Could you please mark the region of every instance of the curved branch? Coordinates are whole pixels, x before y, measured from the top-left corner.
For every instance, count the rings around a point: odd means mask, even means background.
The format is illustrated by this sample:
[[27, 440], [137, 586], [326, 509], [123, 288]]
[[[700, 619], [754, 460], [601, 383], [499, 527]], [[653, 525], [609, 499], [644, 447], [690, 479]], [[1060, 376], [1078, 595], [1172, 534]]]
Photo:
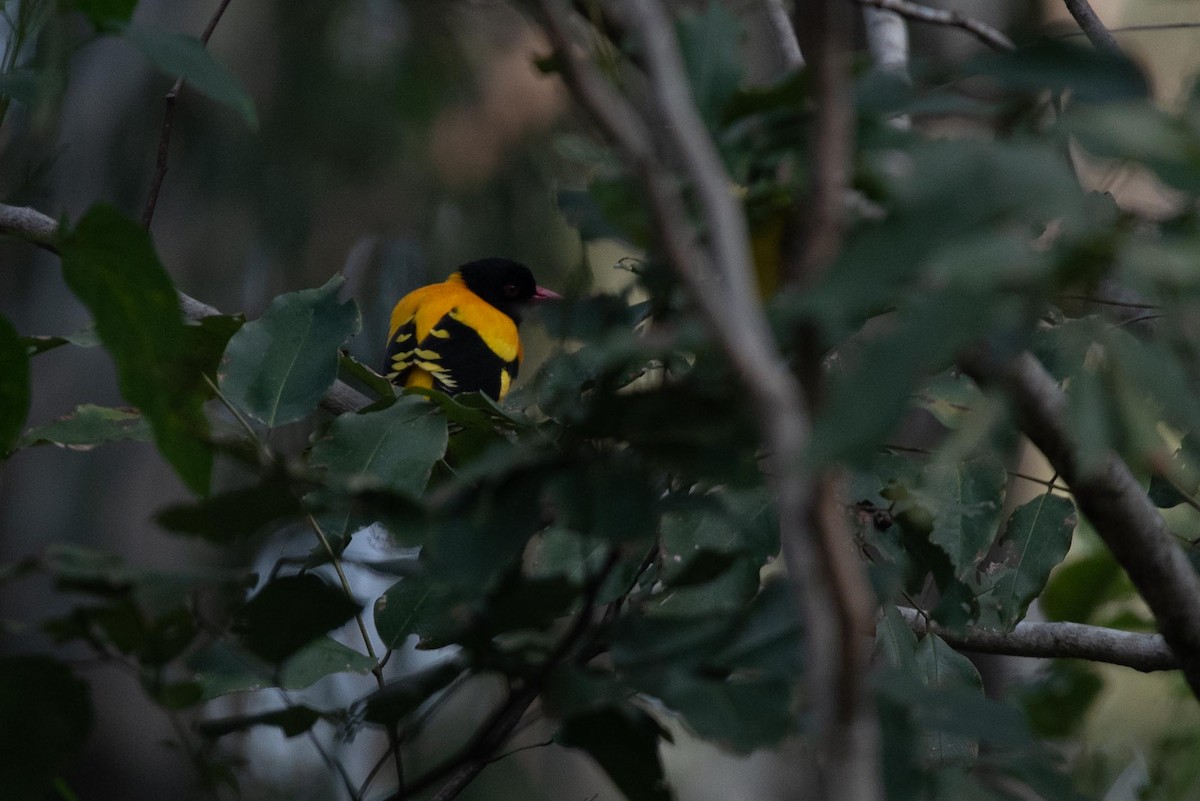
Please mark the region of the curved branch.
[[1092, 8], [1087, 0], [1063, 0], [1064, 4], [1071, 15], [1079, 25], [1082, 31], [1097, 50], [1105, 51], [1118, 54], [1122, 52], [1120, 46]]
[[58, 252], [56, 241], [57, 239], [58, 225], [56, 221], [32, 208], [11, 206], [0, 204], [0, 235], [12, 236], [23, 240], [54, 253]]
[[919, 610], [901, 607], [900, 612], [914, 632], [920, 635], [930, 632], [935, 633], [956, 649], [1011, 656], [1038, 658], [1074, 658], [1128, 667], [1144, 672], [1180, 669], [1180, 662], [1161, 634], [1138, 633], [1070, 622], [1020, 622], [1011, 633], [972, 628], [964, 632], [953, 632], [930, 622]]
[[1132, 581], [1155, 616], [1158, 627], [1178, 659], [1192, 692], [1200, 699], [1200, 578], [1138, 481], [1118, 455], [1110, 451], [1093, 464], [1080, 463], [1078, 446], [1067, 424], [1067, 399], [1057, 382], [1028, 351], [1001, 363], [981, 352], [962, 359], [963, 370], [983, 387], [994, 387], [1006, 395], [1023, 432], [1042, 453], [1073, 493], [1076, 502]]
[[[58, 223], [46, 215], [31, 208], [11, 206], [0, 204], [0, 235], [10, 235], [28, 242], [51, 252], [57, 253]], [[356, 411], [368, 405], [371, 401], [367, 396], [340, 380], [336, 380], [321, 400], [321, 407], [335, 415]], [[180, 307], [186, 319], [196, 320], [221, 314], [219, 310], [179, 291]]]
[[1015, 49], [1015, 45], [1010, 38], [994, 27], [956, 11], [935, 8], [906, 0], [855, 0], [862, 5], [894, 12], [913, 21], [959, 28], [969, 33], [981, 42], [991, 48], [1005, 51]]

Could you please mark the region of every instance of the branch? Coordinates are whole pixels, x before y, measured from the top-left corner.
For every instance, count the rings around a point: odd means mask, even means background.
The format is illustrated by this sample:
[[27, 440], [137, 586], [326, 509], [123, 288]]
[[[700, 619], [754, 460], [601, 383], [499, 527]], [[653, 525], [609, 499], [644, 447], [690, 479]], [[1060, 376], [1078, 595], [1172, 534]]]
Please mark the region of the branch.
[[[0, 204], [0, 234], [12, 235], [51, 252], [57, 253], [58, 222], [31, 208], [16, 207]], [[321, 407], [335, 415], [356, 411], [370, 404], [371, 400], [362, 393], [340, 380], [336, 380], [321, 400]], [[218, 309], [179, 292], [180, 306], [185, 318], [193, 321], [221, 314]]]
[[58, 226], [55, 220], [31, 208], [25, 207], [17, 207], [0, 204], [0, 235], [9, 235], [23, 240], [54, 253], [58, 252], [56, 243]]
[[954, 648], [984, 653], [1037, 658], [1073, 658], [1123, 666], [1146, 672], [1180, 669], [1180, 662], [1160, 634], [1137, 633], [1077, 623], [1020, 622], [1011, 633], [972, 628], [965, 632], [954, 632], [930, 622], [919, 610], [901, 607], [900, 611], [911, 628], [920, 636], [928, 632], [936, 633]]
[[959, 28], [968, 32], [984, 44], [993, 49], [1007, 51], [1016, 49], [1014, 43], [1003, 33], [994, 27], [956, 11], [930, 7], [906, 0], [855, 0], [863, 5], [894, 12], [913, 21]]
[[1119, 54], [1123, 52], [1113, 36], [1093, 10], [1087, 0], [1063, 0], [1065, 6], [1080, 27], [1082, 31], [1097, 50]]
[[[168, 169], [169, 148], [178, 97], [185, 84], [185, 80], [180, 76], [164, 97], [165, 105], [157, 150], [155, 170], [142, 216], [142, 225], [148, 229], [152, 222], [161, 188]], [[199, 38], [202, 45], [206, 47], [231, 0], [222, 0]]]
[[[814, 123], [812, 151], [809, 158], [811, 179], [807, 201], [800, 210], [803, 215], [799, 225], [801, 236], [798, 252], [784, 259], [783, 282], [804, 285], [811, 284], [834, 260], [841, 247], [845, 221], [845, 199], [851, 180], [855, 130], [854, 92], [851, 73], [852, 21], [849, 4], [844, 0], [814, 0], [805, 15], [805, 21], [809, 28], [814, 95], [817, 111]], [[810, 383], [814, 383], [819, 369], [805, 371]]]
[[[565, 633], [534, 674], [496, 710], [483, 723], [470, 743], [458, 754], [416, 779], [408, 787], [401, 787], [385, 801], [399, 801], [418, 794], [444, 778], [445, 782], [432, 797], [430, 801], [449, 801], [458, 796], [475, 777], [496, 760], [495, 754], [517, 727], [525, 713], [537, 698], [552, 671], [571, 656], [578, 646], [582, 646], [590, 629], [598, 593], [619, 560], [619, 552], [612, 549], [605, 562], [590, 580], [581, 602], [580, 610]], [[575, 661], [580, 663], [587, 655], [587, 648], [577, 650]]]
[[1094, 464], [1084, 465], [1078, 459], [1079, 448], [1067, 424], [1067, 399], [1056, 381], [1029, 352], [1000, 363], [981, 352], [962, 358], [962, 367], [981, 387], [993, 387], [1006, 394], [1022, 430], [1072, 490], [1077, 504], [1124, 569], [1156, 617], [1158, 627], [1178, 659], [1193, 693], [1200, 699], [1200, 578], [1137, 480], [1117, 454], [1109, 451]]
[[[782, 548], [806, 630], [806, 696], [835, 782], [850, 774], [841, 768], [853, 764], [860, 768], [858, 779], [879, 776], [874, 754], [857, 761], [832, 744], [860, 740], [842, 737], [844, 727], [859, 730], [857, 717], [848, 724], [838, 703], [861, 686], [862, 667], [843, 655], [856, 649], [852, 642], [873, 625], [871, 619], [831, 584], [830, 564], [845, 565], [839, 553], [828, 553], [819, 537], [825, 515], [813, 506], [813, 481], [803, 473], [802, 458], [809, 434], [808, 408], [799, 385], [775, 345], [754, 287], [745, 219], [729, 178], [693, 103], [670, 21], [657, 1], [641, 0], [614, 3], [622, 27], [640, 40], [639, 54], [657, 118], [647, 121], [604, 77], [571, 35], [571, 19], [562, 0], [539, 0], [547, 33], [561, 61], [563, 79], [643, 187], [666, 259], [695, 304], [709, 333], [724, 352], [755, 409], [779, 516]], [[702, 246], [696, 238], [680, 183], [696, 190], [706, 239]], [[848, 569], [835, 575], [861, 579], [862, 566], [852, 559]], [[678, 177], [667, 167], [674, 155], [684, 166], [684, 175]], [[865, 729], [873, 730], [873, 720], [868, 717]], [[872, 795], [840, 796], [868, 799]]]
[[805, 63], [800, 48], [792, 22], [782, 0], [760, 0], [783, 66], [784, 73], [790, 73], [803, 67]]

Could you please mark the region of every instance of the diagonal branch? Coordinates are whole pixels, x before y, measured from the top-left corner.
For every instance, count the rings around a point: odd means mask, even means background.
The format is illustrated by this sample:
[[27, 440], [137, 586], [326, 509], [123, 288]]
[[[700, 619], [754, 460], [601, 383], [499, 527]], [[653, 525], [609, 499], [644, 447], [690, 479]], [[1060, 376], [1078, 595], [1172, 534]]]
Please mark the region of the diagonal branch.
[[[180, 76], [164, 97], [164, 112], [157, 149], [155, 169], [142, 216], [142, 225], [148, 229], [151, 225], [156, 208], [160, 191], [168, 169], [169, 161], [169, 149], [178, 99], [186, 81]], [[200, 36], [200, 41], [203, 46], [207, 45], [231, 0], [222, 0]]]
[[929, 632], [935, 633], [956, 649], [985, 653], [1034, 658], [1073, 658], [1129, 667], [1144, 672], [1180, 669], [1180, 662], [1161, 635], [1123, 631], [1097, 626], [1066, 622], [1020, 622], [1011, 633], [972, 628], [962, 632], [948, 630], [929, 621], [919, 610], [901, 607], [900, 611], [913, 631], [919, 635]]
[[1076, 503], [1125, 570], [1155, 616], [1159, 630], [1176, 655], [1193, 693], [1200, 699], [1200, 578], [1136, 478], [1118, 455], [1110, 451], [1090, 466], [1079, 462], [1079, 448], [1067, 424], [1067, 399], [1056, 381], [1029, 352], [1003, 362], [979, 352], [961, 359], [963, 370], [982, 386], [994, 388], [1006, 395], [1022, 430], [1072, 490]]
[[[31, 208], [11, 206], [0, 204], [0, 235], [8, 235], [21, 239], [57, 255], [58, 222]], [[367, 396], [340, 380], [336, 380], [321, 400], [321, 407], [335, 415], [356, 411], [368, 405], [371, 401]], [[179, 292], [180, 306], [185, 318], [195, 320], [222, 314], [218, 309]]]
[[905, 0], [855, 0], [862, 5], [893, 12], [913, 21], [959, 28], [969, 33], [985, 45], [997, 50], [1014, 50], [1015, 46], [1011, 39], [994, 27], [954, 10], [936, 8]]
[[[637, 37], [639, 62], [644, 71], [656, 117], [648, 121], [609, 83], [572, 37], [572, 18], [562, 0], [539, 0], [547, 33], [560, 58], [563, 79], [646, 191], [649, 207], [666, 259], [691, 297], [710, 334], [725, 353], [756, 412], [780, 520], [781, 544], [806, 629], [806, 693], [825, 758], [833, 797], [875, 798], [872, 792], [838, 795], [839, 784], [859, 768], [857, 778], [873, 783], [879, 772], [875, 753], [868, 751], [866, 759], [857, 759], [840, 745], [859, 740], [841, 736], [860, 719], [846, 699], [855, 699], [863, 680], [857, 643], [871, 628], [870, 609], [850, 602], [857, 596], [837, 590], [856, 581], [865, 587], [861, 566], [852, 557], [848, 563], [829, 549], [829, 540], [838, 539], [824, 504], [815, 504], [814, 481], [801, 467], [809, 432], [807, 401], [775, 344], [755, 292], [745, 218], [731, 181], [693, 102], [670, 21], [658, 0], [628, 0], [609, 5], [622, 28]], [[695, 190], [705, 238], [701, 243], [690, 219], [681, 184]], [[676, 160], [684, 164], [682, 177], [666, 166]]]
[[1079, 25], [1082, 31], [1097, 50], [1105, 51], [1118, 54], [1122, 52], [1120, 46], [1092, 8], [1087, 0], [1063, 0], [1064, 4], [1071, 15]]

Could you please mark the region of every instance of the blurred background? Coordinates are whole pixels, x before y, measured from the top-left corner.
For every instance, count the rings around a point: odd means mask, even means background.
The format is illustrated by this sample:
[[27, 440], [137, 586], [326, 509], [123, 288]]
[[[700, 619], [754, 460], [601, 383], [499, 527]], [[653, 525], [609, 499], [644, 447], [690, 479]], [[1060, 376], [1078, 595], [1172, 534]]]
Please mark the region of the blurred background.
[[[559, 194], [585, 187], [587, 176], [570, 156], [584, 128], [558, 79], [541, 74], [533, 62], [548, 50], [516, 3], [488, 0], [233, 0], [209, 48], [249, 88], [261, 123], [253, 132], [231, 111], [186, 88], [178, 105], [169, 165], [152, 230], [159, 255], [181, 290], [227, 312], [256, 317], [279, 292], [321, 285], [339, 270], [363, 313], [363, 330], [351, 348], [371, 366], [380, 362], [389, 309], [401, 295], [473, 258], [499, 254], [529, 263], [542, 284], [570, 294], [619, 283], [625, 274], [612, 267], [626, 253], [617, 242], [582, 242]], [[0, 201], [75, 220], [93, 203], [106, 201], [139, 218], [149, 185], [169, 81], [123, 39], [103, 36], [75, 49], [88, 30], [81, 19], [47, 29], [23, 58], [62, 67], [63, 82], [31, 105], [12, 104], [0, 128]], [[151, 522], [154, 511], [187, 494], [150, 444], [120, 443], [84, 453], [46, 447], [23, 450], [0, 467], [0, 563], [36, 553], [50, 543], [75, 543], [115, 553], [140, 566], [170, 566], [213, 559], [206, 547], [165, 535]], [[83, 769], [71, 781], [82, 799], [190, 797], [196, 782], [169, 720], [143, 699], [136, 677], [102, 665], [90, 672], [98, 721]], [[70, 334], [89, 326], [88, 316], [63, 285], [56, 258], [19, 242], [0, 240], [0, 311], [23, 334]], [[688, 740], [683, 732], [664, 757], [682, 799], [787, 798], [786, 753], [735, 758]], [[1143, 734], [1177, 718], [1176, 684], [1112, 668], [1112, 680], [1090, 720], [1086, 748], [1133, 754]], [[557, 748], [542, 748], [490, 768], [463, 798], [619, 798], [586, 761]], [[252, 765], [242, 784], [246, 798], [336, 798], [340, 789], [319, 755], [304, 738], [287, 742], [273, 729], [231, 743]], [[45, 423], [84, 403], [121, 405], [112, 366], [100, 350], [65, 346], [34, 360], [32, 425]], [[1151, 74], [1158, 99], [1169, 107], [1187, 90], [1200, 62], [1200, 28], [1118, 33], [1120, 40]], [[1, 648], [48, 648], [34, 628], [60, 601], [44, 586], [23, 582], [2, 588], [0, 614]], [[1070, 18], [1055, 0], [949, 0], [938, 2], [1017, 34], [1047, 25], [1068, 32]], [[1110, 27], [1200, 20], [1198, 0], [1098, 0], [1093, 4]], [[1111, 191], [1123, 205], [1152, 210], [1172, 198], [1144, 176], [1119, 165], [1087, 163], [1082, 172], [1090, 187]], [[765, 28], [763, 0], [725, 0], [744, 25], [749, 75], [764, 83], [778, 76], [781, 61]], [[141, 0], [134, 20], [145, 26], [199, 35], [217, 0]], [[958, 30], [913, 26], [913, 57], [938, 65], [969, 58], [981, 46]], [[355, 772], [369, 769], [378, 745], [336, 743], [331, 728], [323, 735]], [[525, 326], [529, 377], [552, 344], [533, 325]], [[449, 734], [457, 715], [478, 716], [490, 688], [480, 688], [444, 716]], [[247, 565], [268, 566], [288, 548], [285, 536], [244, 557]], [[330, 681], [310, 692], [357, 695], [370, 690], [366, 679], [353, 686]], [[351, 578], [364, 600], [371, 597], [370, 575]], [[536, 729], [520, 736], [531, 744], [549, 735]], [[236, 701], [221, 701], [214, 713], [229, 714]], [[0, 0], [11, 17], [21, 0]], [[436, 746], [416, 759], [436, 759]], [[282, 433], [303, 442], [304, 431]]]

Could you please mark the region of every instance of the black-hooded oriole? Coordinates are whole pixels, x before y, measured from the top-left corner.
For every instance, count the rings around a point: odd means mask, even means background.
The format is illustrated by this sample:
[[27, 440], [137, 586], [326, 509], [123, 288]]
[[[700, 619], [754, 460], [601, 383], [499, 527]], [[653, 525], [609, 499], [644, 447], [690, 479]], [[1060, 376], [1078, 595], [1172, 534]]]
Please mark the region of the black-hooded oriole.
[[529, 303], [562, 297], [537, 285], [529, 268], [509, 259], [491, 258], [464, 264], [444, 282], [421, 287], [401, 298], [391, 314], [385, 373], [392, 382], [400, 386], [433, 388], [452, 395], [478, 390], [497, 400], [504, 398], [517, 374], [524, 352], [517, 332], [522, 312]]

